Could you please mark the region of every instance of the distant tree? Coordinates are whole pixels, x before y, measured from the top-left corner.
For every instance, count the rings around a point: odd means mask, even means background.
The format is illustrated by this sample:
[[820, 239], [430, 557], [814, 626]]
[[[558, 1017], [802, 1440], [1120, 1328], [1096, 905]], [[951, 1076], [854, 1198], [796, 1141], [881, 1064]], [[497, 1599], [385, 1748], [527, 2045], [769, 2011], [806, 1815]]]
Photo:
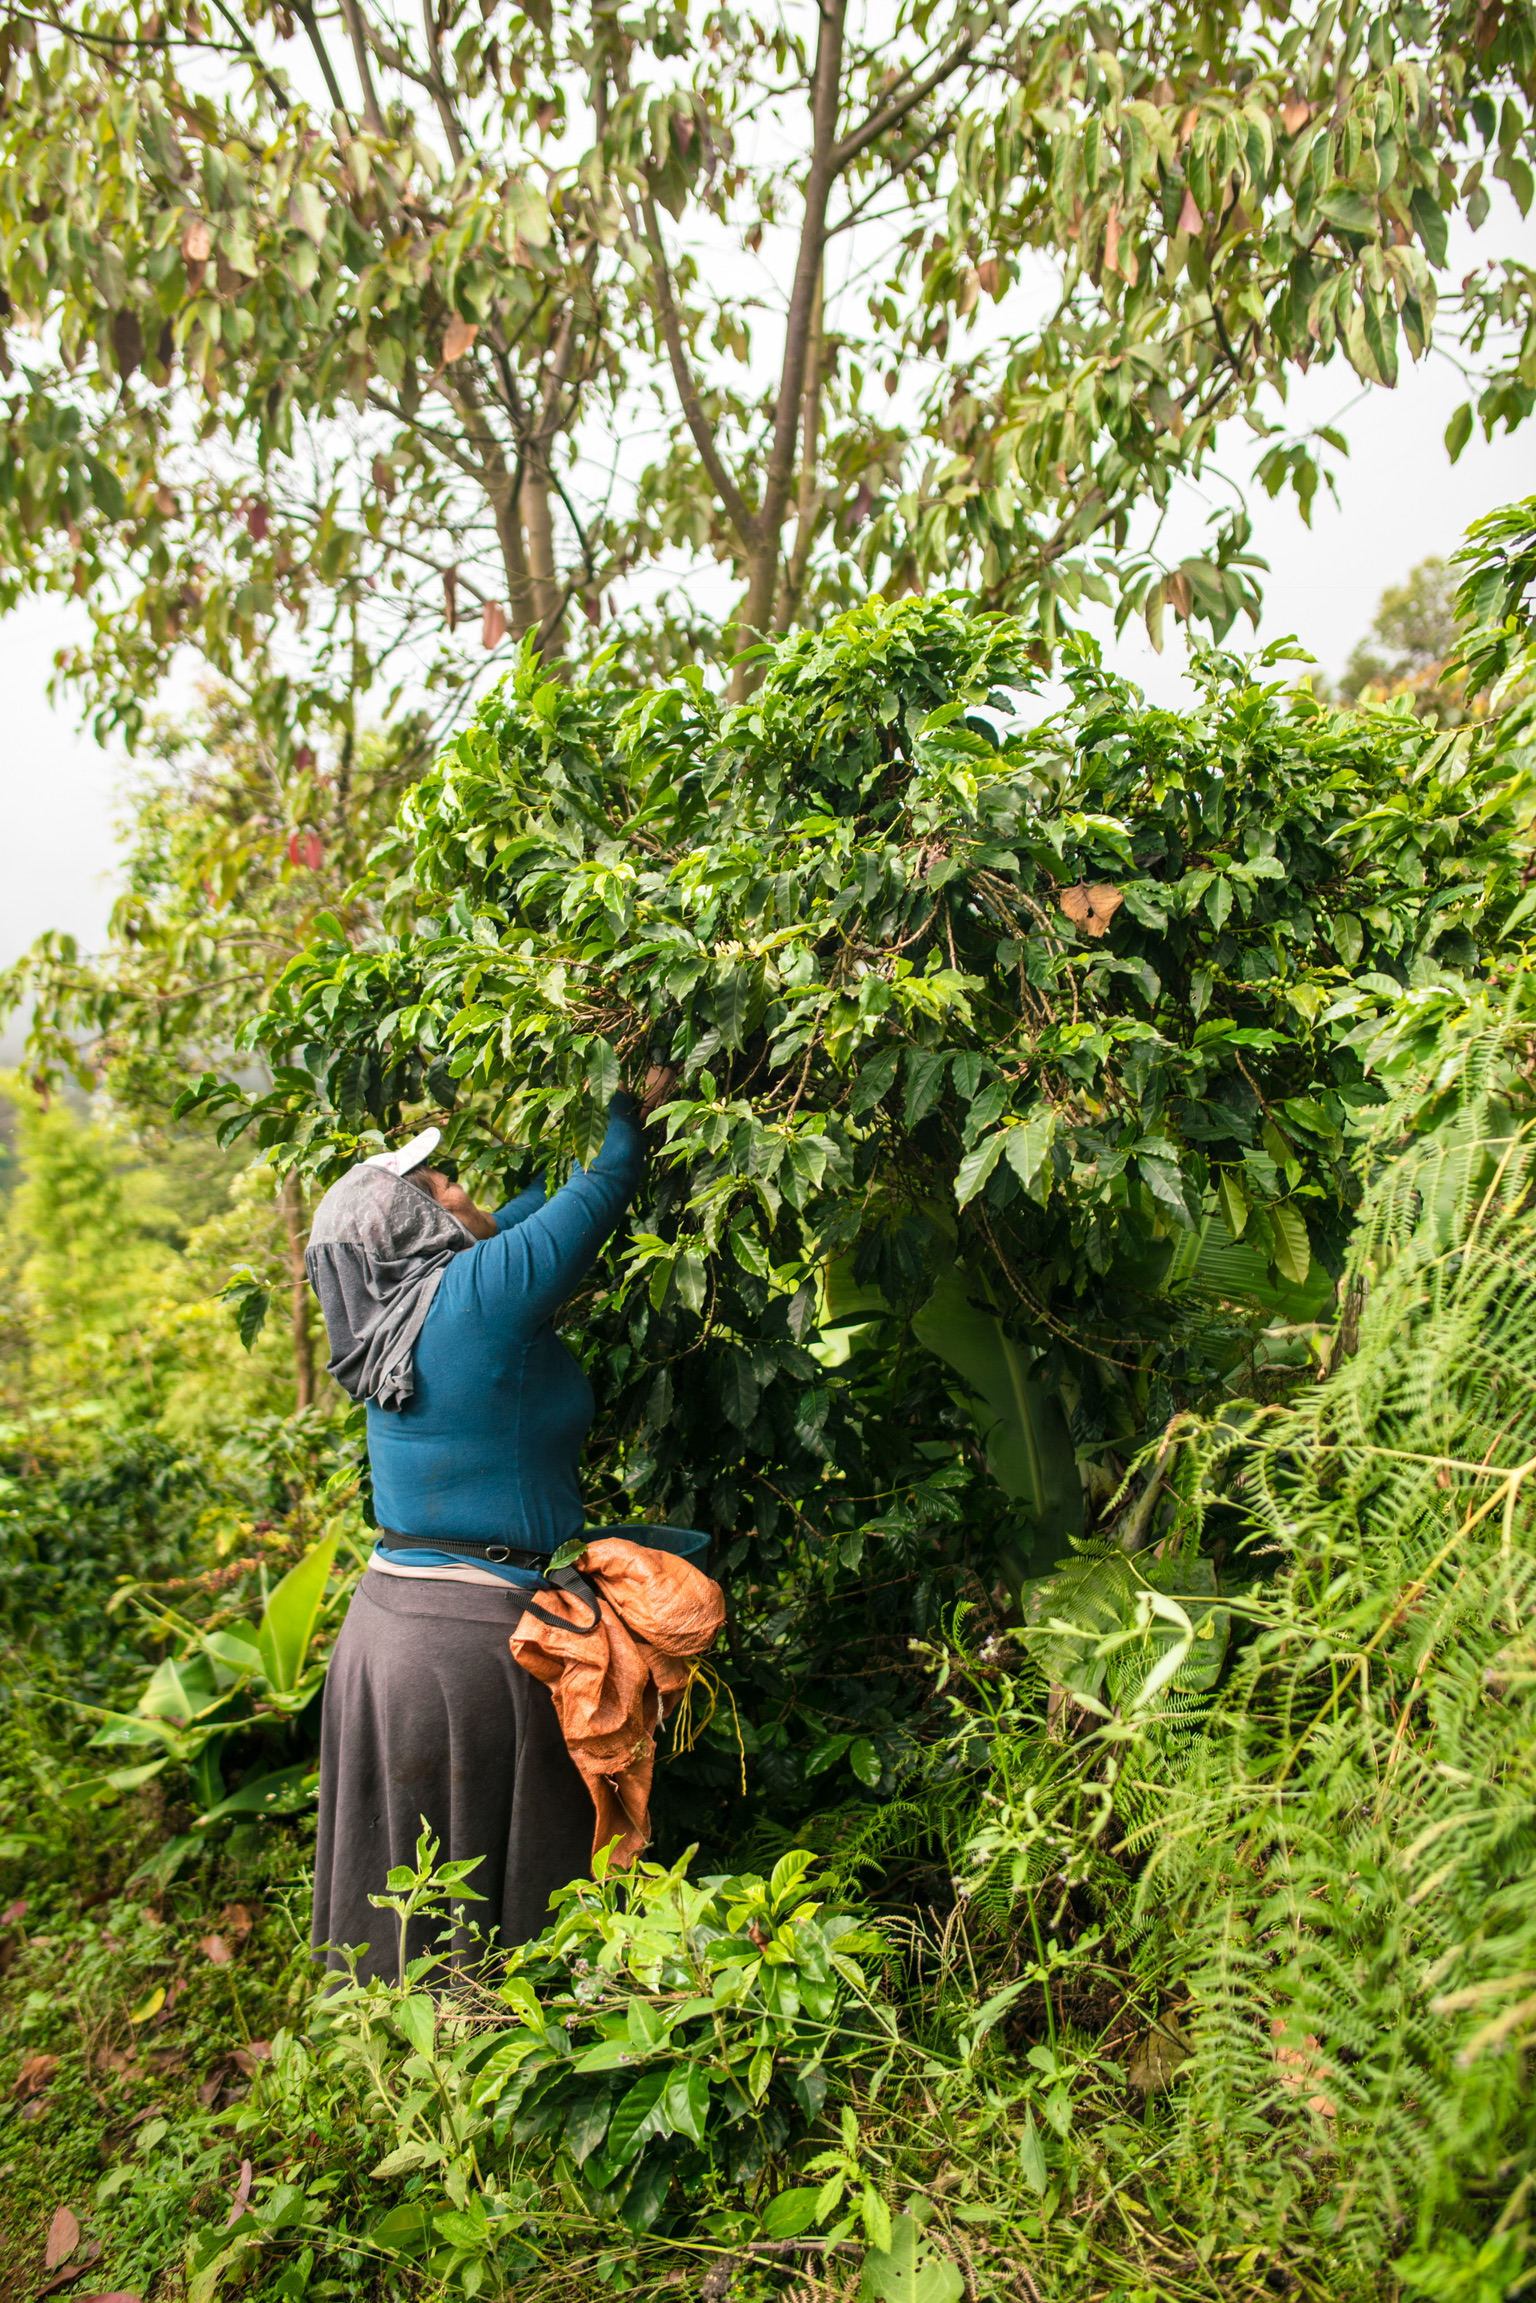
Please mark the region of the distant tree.
[[1460, 634], [1456, 602], [1459, 574], [1441, 558], [1432, 556], [1417, 564], [1403, 584], [1384, 590], [1370, 632], [1355, 645], [1336, 691], [1339, 702], [1354, 703], [1369, 691], [1412, 696], [1419, 711], [1461, 711], [1460, 685], [1443, 677], [1448, 660], [1454, 655]]
[[[250, 1076], [250, 1059], [233, 1054], [238, 1037], [259, 1015], [274, 982], [317, 931], [366, 939], [379, 925], [376, 901], [357, 892], [373, 842], [392, 820], [402, 792], [424, 763], [420, 719], [403, 713], [389, 738], [344, 739], [325, 761], [304, 745], [292, 749], [253, 721], [243, 698], [210, 686], [197, 709], [175, 720], [158, 716], [145, 731], [148, 760], [131, 793], [123, 891], [112, 911], [106, 952], [87, 955], [67, 933], [46, 934], [0, 981], [0, 1011], [30, 1007], [28, 1054], [39, 1087], [64, 1074], [86, 1087], [105, 1084], [118, 1117], [165, 1156], [168, 1112], [187, 1079], [210, 1065]], [[312, 1303], [304, 1268], [309, 1206], [298, 1175], [285, 1179], [277, 1203], [281, 1246], [276, 1258], [232, 1233], [231, 1252], [260, 1264], [260, 1302], [280, 1290], [290, 1330], [295, 1404], [306, 1409], [318, 1396]]]

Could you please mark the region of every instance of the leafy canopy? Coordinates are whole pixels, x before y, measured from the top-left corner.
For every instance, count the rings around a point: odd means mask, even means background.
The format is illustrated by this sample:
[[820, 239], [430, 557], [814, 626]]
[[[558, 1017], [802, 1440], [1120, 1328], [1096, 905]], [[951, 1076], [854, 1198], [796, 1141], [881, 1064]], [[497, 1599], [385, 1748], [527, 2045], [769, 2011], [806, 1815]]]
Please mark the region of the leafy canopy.
[[[0, 34], [0, 266], [7, 389], [0, 397], [0, 601], [48, 588], [88, 601], [92, 638], [65, 663], [103, 724], [137, 736], [148, 700], [183, 646], [245, 691], [258, 736], [293, 750], [353, 718], [370, 685], [458, 689], [506, 636], [558, 654], [580, 616], [613, 623], [646, 668], [821, 619], [869, 593], [969, 580], [1047, 645], [1088, 597], [1159, 624], [1166, 606], [1223, 634], [1257, 595], [1244, 513], [1217, 515], [1210, 547], [1174, 567], [1127, 548], [1134, 512], [1201, 472], [1222, 422], [1243, 412], [1264, 439], [1256, 477], [1310, 504], [1328, 436], [1289, 432], [1258, 412], [1256, 395], [1320, 359], [1386, 386], [1431, 342], [1452, 218], [1484, 219], [1493, 178], [1531, 205], [1531, 8], [1158, 4], [1141, 12], [920, 1], [863, 16], [838, 0], [766, 23], [713, 8], [619, 11], [442, 0], [417, 31], [365, 0], [340, 11], [63, 0]], [[1475, 267], [1448, 301], [1477, 381], [1449, 444], [1531, 410], [1532, 272], [1515, 263]], [[657, 571], [678, 587], [656, 614]]]
[[[1092, 1495], [1113, 1489], [1097, 1458], [1133, 1447], [1240, 1345], [1190, 1318], [1191, 1286], [1311, 1315], [1341, 1261], [1353, 1200], [1351, 1118], [1375, 1097], [1351, 1041], [1356, 987], [1428, 984], [1469, 965], [1516, 892], [1506, 777], [1467, 729], [1439, 737], [1405, 714], [1344, 718], [1228, 656], [1205, 659], [1198, 711], [1156, 712], [1075, 645], [1065, 710], [1040, 713], [1026, 627], [945, 599], [863, 608], [777, 649], [751, 702], [724, 708], [696, 673], [632, 694], [547, 677], [530, 653], [408, 800], [378, 864], [405, 924], [358, 946], [326, 931], [288, 970], [250, 1036], [273, 1066], [273, 1088], [255, 1097], [211, 1073], [186, 1099], [321, 1180], [430, 1115], [474, 1188], [494, 1194], [528, 1163], [591, 1156], [622, 1073], [657, 1056], [681, 1067], [620, 1291], [595, 1306], [582, 1343], [613, 1420], [612, 1476], [646, 1507], [772, 1531], [785, 1499], [812, 1518], [926, 1476], [902, 1400], [915, 1334], [977, 1393], [1038, 1393], [1011, 1461], [999, 1429], [991, 1466], [1023, 1514], [1019, 1540], [1056, 1549], [1083, 1524], [1077, 1454]], [[829, 1322], [855, 1357], [830, 1386], [810, 1349]]]

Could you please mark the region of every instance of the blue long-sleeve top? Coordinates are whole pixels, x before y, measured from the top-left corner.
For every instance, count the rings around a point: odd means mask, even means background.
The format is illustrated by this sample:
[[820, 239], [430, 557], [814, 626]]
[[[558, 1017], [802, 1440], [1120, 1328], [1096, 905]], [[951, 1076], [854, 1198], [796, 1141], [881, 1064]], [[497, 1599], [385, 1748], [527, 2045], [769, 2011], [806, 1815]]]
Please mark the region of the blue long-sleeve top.
[[553, 1551], [584, 1527], [577, 1465], [594, 1413], [593, 1393], [581, 1365], [555, 1333], [553, 1322], [617, 1226], [640, 1178], [643, 1147], [637, 1105], [623, 1094], [612, 1101], [606, 1138], [597, 1159], [548, 1198], [541, 1180], [495, 1213], [496, 1236], [475, 1243], [448, 1263], [414, 1349], [415, 1393], [401, 1411], [384, 1412], [370, 1402], [366, 1417], [376, 1516], [383, 1527], [410, 1534], [479, 1538], [526, 1550]]

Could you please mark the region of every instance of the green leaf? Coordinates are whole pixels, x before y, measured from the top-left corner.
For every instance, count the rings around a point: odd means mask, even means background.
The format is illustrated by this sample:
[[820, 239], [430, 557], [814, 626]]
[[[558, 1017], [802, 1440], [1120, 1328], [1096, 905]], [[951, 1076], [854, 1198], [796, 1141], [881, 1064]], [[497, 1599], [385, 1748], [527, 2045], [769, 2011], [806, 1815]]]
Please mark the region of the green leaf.
[[263, 1328], [270, 1305], [270, 1294], [249, 1269], [237, 1270], [218, 1298], [229, 1307], [242, 1345], [247, 1352], [252, 1349]]
[[1049, 2172], [1041, 2139], [1031, 2110], [1026, 2108], [1018, 2150], [1018, 2163], [1023, 2179], [1037, 2196], [1043, 2195], [1049, 2183]]
[[776, 2195], [762, 2211], [761, 2224], [764, 2231], [770, 2238], [781, 2240], [797, 2237], [811, 2228], [816, 2219], [816, 2210], [819, 2193], [815, 2187], [796, 2187]]
[[368, 2172], [377, 2180], [393, 2180], [441, 2162], [443, 2155], [440, 2145], [419, 2140], [411, 2140], [393, 2150]]
[[849, 1110], [853, 1117], [860, 1117], [880, 1102], [893, 1084], [900, 1060], [900, 1049], [894, 1046], [887, 1046], [878, 1050], [861, 1068], [849, 1098]]
[[295, 1813], [317, 1795], [318, 1772], [314, 1761], [302, 1761], [287, 1768], [262, 1775], [242, 1785], [197, 1819], [200, 1828], [236, 1815], [262, 1814], [285, 1815]]
[[872, 1789], [879, 1783], [883, 1770], [881, 1759], [873, 1743], [867, 1738], [861, 1737], [854, 1741], [848, 1753], [849, 1762], [858, 1779]]
[[367, 2235], [371, 2243], [389, 2253], [419, 2254], [427, 2248], [432, 2238], [431, 2219], [426, 2208], [414, 2201], [393, 2208], [371, 2227]]
[[1137, 1155], [1137, 1170], [1156, 1201], [1182, 1226], [1194, 1229], [1199, 1219], [1192, 1215], [1180, 1168], [1165, 1158], [1140, 1151]]
[[707, 2069], [696, 2063], [684, 2073], [668, 2080], [662, 2107], [667, 2128], [700, 2144], [705, 2143], [709, 2106], [710, 2077]]
[[614, 2101], [610, 2093], [604, 2091], [574, 2105], [566, 2118], [563, 2140], [578, 2165], [583, 2165], [602, 2142], [608, 2131]]
[[746, 1432], [756, 1417], [759, 1401], [759, 1384], [751, 1362], [746, 1353], [738, 1349], [731, 1349], [721, 1377], [721, 1399], [727, 1419], [739, 1431]]
[[1292, 1203], [1280, 1203], [1267, 1210], [1275, 1242], [1275, 1265], [1284, 1278], [1299, 1286], [1307, 1280], [1312, 1261], [1310, 1243], [1305, 1221]]
[[815, 1853], [810, 1849], [798, 1848], [789, 1851], [775, 1862], [768, 1884], [769, 1905], [776, 1915], [803, 1897], [808, 1876], [817, 1861]]
[[1227, 1231], [1234, 1240], [1240, 1238], [1248, 1220], [1250, 1207], [1246, 1192], [1234, 1171], [1228, 1167], [1218, 1170], [1216, 1185], [1218, 1203]]
[[401, 2036], [422, 2056], [431, 2057], [434, 2048], [436, 2033], [436, 2012], [433, 2000], [425, 1994], [415, 1994], [397, 2003], [392, 2010], [392, 2019]]
[[948, 1055], [946, 1050], [913, 1048], [908, 1051], [906, 1063], [907, 1080], [905, 1104], [905, 1121], [910, 1128], [916, 1126], [934, 1106], [942, 1086]]
[[661, 2012], [637, 1995], [629, 2000], [626, 2011], [626, 2024], [631, 2044], [639, 2054], [649, 2054], [664, 2042], [666, 2035], [666, 2024]]
[[304, 1668], [339, 1538], [334, 1534], [314, 1546], [271, 1592], [257, 1633], [266, 1678], [278, 1693], [296, 1689]]
[[873, 2303], [958, 2303], [965, 2291], [961, 2273], [949, 2259], [922, 2253], [920, 2228], [910, 2215], [901, 2214], [890, 2220], [887, 2245], [872, 2245], [863, 2267], [859, 2292], [861, 2299], [873, 2299]]
[[694, 1251], [686, 1251], [677, 1257], [673, 1268], [677, 1297], [689, 1309], [696, 1312], [703, 1308], [706, 1292], [706, 1273], [703, 1259]]
[[1330, 192], [1320, 204], [1321, 213], [1330, 222], [1355, 235], [1373, 235], [1378, 227], [1376, 209], [1359, 194], [1340, 187]]
[[967, 1153], [960, 1163], [955, 1183], [957, 1205], [963, 1209], [983, 1187], [989, 1178], [1013, 1130], [1004, 1129], [996, 1131]]
[[654, 2128], [652, 2122], [672, 2077], [671, 2073], [666, 2068], [644, 2074], [625, 2094], [614, 2113], [608, 2128], [605, 2156], [614, 2167], [622, 2166], [635, 2155]]
[[1010, 1165], [1027, 1192], [1032, 1190], [1056, 1136], [1057, 1114], [1051, 1107], [1039, 1107], [1027, 1116], [1023, 1123], [1006, 1131], [1004, 1148]]

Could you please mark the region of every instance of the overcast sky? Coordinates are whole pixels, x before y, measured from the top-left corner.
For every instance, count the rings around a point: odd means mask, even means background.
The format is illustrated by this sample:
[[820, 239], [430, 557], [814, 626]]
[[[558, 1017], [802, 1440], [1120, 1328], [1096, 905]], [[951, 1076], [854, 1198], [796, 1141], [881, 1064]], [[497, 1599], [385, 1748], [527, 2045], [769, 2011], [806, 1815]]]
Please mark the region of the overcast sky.
[[[1450, 362], [1434, 353], [1421, 369], [1407, 368], [1397, 391], [1364, 392], [1341, 361], [1296, 383], [1287, 425], [1342, 419], [1353, 453], [1340, 468], [1340, 505], [1318, 493], [1310, 532], [1289, 502], [1249, 495], [1256, 522], [1254, 546], [1270, 563], [1262, 639], [1294, 633], [1332, 675], [1373, 618], [1380, 593], [1426, 556], [1453, 552], [1469, 520], [1536, 487], [1536, 426], [1486, 445], [1476, 436], [1452, 469], [1441, 445], [1444, 427], [1465, 390]], [[0, 753], [0, 965], [49, 928], [67, 930], [89, 945], [101, 939], [114, 890], [114, 822], [123, 764], [79, 732], [69, 707], [50, 707], [46, 692], [55, 649], [82, 635], [79, 611], [61, 603], [33, 603], [0, 620], [0, 691], [7, 701]], [[1112, 652], [1116, 663], [1160, 701], [1177, 701], [1182, 650], [1176, 635], [1158, 660], [1139, 625]], [[1166, 557], [1199, 550], [1205, 512], [1225, 496], [1211, 481], [1203, 504], [1190, 491], [1161, 542]], [[1254, 446], [1245, 433], [1233, 467], [1246, 476]], [[14, 1027], [0, 1044], [0, 1060], [15, 1060]], [[1474, 247], [1478, 256], [1500, 253], [1485, 230]], [[1246, 622], [1230, 644], [1246, 644]]]

